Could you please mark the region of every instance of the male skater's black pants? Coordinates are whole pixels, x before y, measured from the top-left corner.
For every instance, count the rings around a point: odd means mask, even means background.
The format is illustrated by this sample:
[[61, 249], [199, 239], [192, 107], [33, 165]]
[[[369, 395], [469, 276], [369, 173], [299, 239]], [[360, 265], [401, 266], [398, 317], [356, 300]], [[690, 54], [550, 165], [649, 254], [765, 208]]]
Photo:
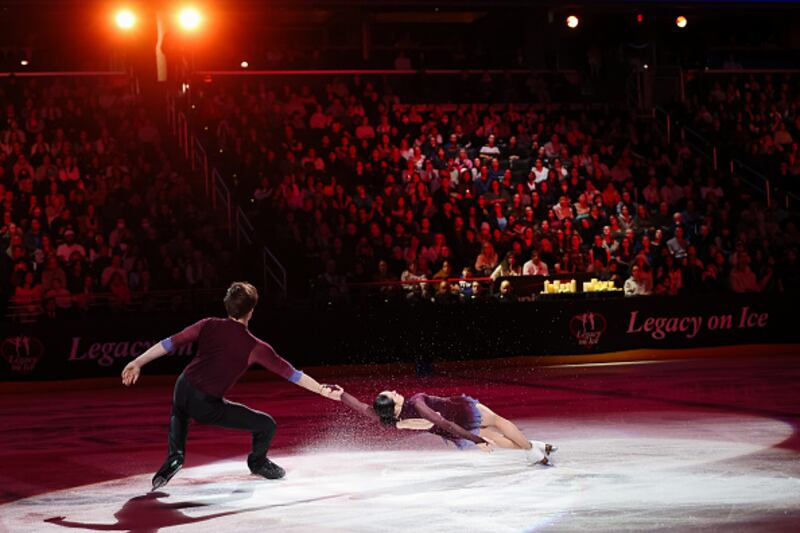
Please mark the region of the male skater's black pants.
[[248, 464], [253, 471], [264, 463], [266, 454], [276, 429], [276, 424], [273, 418], [267, 414], [251, 409], [243, 405], [205, 394], [192, 386], [181, 373], [175, 386], [169, 429], [168, 457], [180, 456], [181, 460], [185, 454], [185, 445], [188, 433], [188, 426], [190, 418], [202, 424], [214, 425], [232, 429], [244, 430], [252, 432], [252, 451], [248, 458]]

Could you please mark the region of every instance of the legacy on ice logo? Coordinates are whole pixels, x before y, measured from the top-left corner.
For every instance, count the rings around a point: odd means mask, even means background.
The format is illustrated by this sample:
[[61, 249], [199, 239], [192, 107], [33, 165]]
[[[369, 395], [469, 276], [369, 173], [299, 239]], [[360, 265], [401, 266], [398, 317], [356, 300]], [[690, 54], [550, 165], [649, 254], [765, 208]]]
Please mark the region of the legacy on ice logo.
[[573, 316], [569, 324], [570, 333], [577, 339], [579, 345], [589, 348], [596, 346], [607, 327], [607, 323], [605, 318], [602, 314], [593, 312], [587, 312]]
[[17, 336], [5, 338], [0, 346], [0, 352], [3, 358], [9, 365], [14, 372], [23, 375], [31, 374], [44, 353], [44, 345], [38, 338], [26, 336]]

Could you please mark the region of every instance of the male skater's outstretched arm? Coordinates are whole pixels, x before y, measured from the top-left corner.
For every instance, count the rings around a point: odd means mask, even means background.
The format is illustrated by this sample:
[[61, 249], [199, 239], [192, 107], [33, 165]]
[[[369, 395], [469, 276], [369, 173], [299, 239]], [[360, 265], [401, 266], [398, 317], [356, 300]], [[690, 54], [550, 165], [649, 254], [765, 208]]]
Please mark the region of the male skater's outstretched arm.
[[[122, 373], [123, 384], [129, 386], [136, 383], [141, 373], [141, 368], [153, 361], [169, 353], [173, 349], [189, 342], [195, 342], [197, 337], [192, 337], [193, 330], [203, 325], [204, 319], [175, 335], [153, 345], [125, 367]], [[286, 378], [299, 386], [329, 399], [340, 400], [341, 394], [336, 387], [318, 382], [313, 378], [302, 372], [293, 370], [294, 374]], [[280, 375], [284, 365], [280, 364], [290, 365], [274, 352], [273, 348], [266, 343], [259, 341], [264, 349], [256, 351], [251, 358], [251, 364], [258, 364]], [[170, 346], [170, 351], [163, 345]]]
[[275, 421], [269, 415], [227, 400], [224, 396], [250, 365], [258, 364], [304, 388], [330, 399], [339, 400], [342, 391], [318, 382], [295, 368], [276, 353], [270, 345], [252, 335], [247, 327], [258, 299], [258, 293], [250, 283], [236, 282], [229, 287], [224, 302], [229, 318], [206, 318], [169, 337], [154, 345], [125, 367], [122, 373], [122, 384], [129, 386], [136, 383], [144, 365], [188, 343], [197, 343], [196, 354], [176, 382], [169, 428], [168, 457], [153, 479], [153, 490], [165, 485], [183, 466], [189, 419], [193, 419], [200, 423], [252, 432], [252, 451], [248, 457], [248, 465], [252, 473], [271, 479], [282, 478], [285, 474], [283, 469], [266, 458], [266, 454], [276, 429]]

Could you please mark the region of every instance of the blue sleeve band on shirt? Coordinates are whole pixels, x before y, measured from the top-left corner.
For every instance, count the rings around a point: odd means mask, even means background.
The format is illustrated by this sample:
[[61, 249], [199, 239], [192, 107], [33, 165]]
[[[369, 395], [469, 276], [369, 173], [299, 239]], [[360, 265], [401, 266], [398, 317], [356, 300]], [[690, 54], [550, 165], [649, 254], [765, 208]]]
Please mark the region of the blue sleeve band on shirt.
[[161, 341], [161, 344], [164, 349], [168, 353], [172, 351], [173, 347], [173, 343], [171, 337], [167, 337]]
[[288, 378], [289, 381], [293, 383], [297, 383], [301, 378], [303, 374], [303, 372], [295, 369], [292, 373]]

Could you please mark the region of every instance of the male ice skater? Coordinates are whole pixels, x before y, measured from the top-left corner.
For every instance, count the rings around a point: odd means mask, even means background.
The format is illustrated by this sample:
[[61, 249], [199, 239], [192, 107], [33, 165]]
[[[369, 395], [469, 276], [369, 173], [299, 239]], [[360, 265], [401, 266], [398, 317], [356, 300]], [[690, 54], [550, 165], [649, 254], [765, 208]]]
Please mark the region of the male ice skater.
[[153, 490], [163, 487], [181, 468], [184, 460], [189, 418], [201, 423], [252, 432], [252, 450], [247, 459], [251, 473], [270, 479], [282, 478], [286, 471], [265, 457], [276, 429], [276, 424], [271, 416], [225, 399], [225, 394], [251, 365], [258, 364], [300, 386], [330, 399], [339, 400], [341, 393], [329, 386], [322, 385], [309, 376], [297, 370], [275, 352], [271, 346], [252, 335], [247, 327], [258, 299], [257, 289], [247, 282], [234, 282], [227, 291], [224, 302], [228, 318], [206, 318], [169, 337], [154, 345], [126, 366], [122, 373], [122, 383], [127, 386], [135, 384], [144, 365], [187, 343], [197, 342], [197, 353], [176, 382], [169, 428], [168, 451], [167, 459], [152, 480]]

